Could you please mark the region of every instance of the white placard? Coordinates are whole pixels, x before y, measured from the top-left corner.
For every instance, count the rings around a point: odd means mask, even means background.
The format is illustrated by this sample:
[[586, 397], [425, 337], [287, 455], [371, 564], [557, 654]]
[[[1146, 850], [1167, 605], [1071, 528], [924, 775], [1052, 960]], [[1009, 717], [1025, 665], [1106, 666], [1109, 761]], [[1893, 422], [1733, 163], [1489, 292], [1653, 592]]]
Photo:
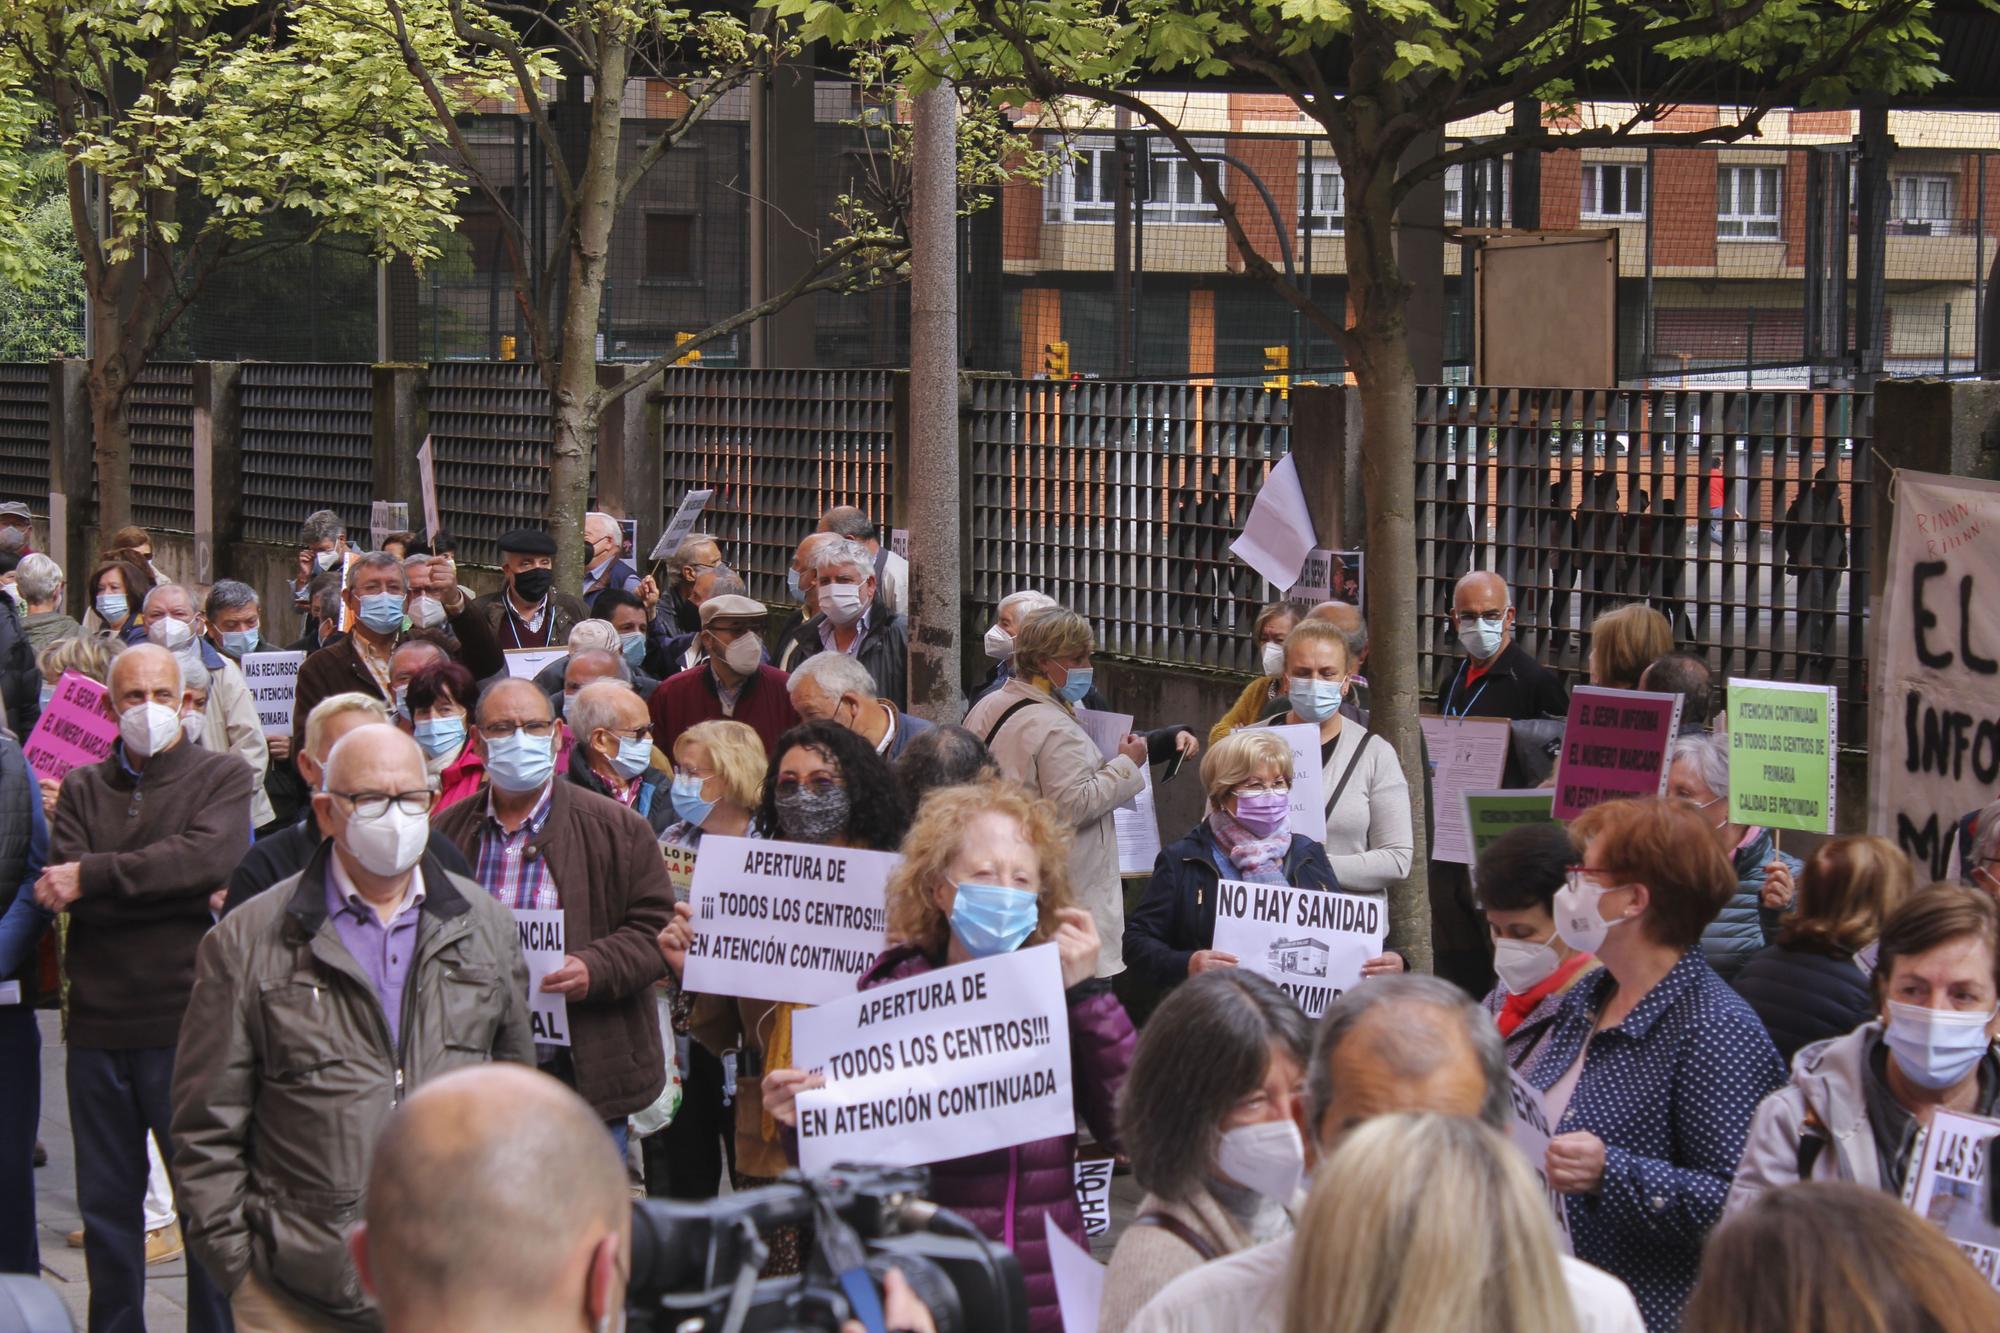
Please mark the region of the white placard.
[[1334, 553], [1329, 549], [1315, 547], [1307, 553], [1297, 581], [1286, 590], [1285, 599], [1311, 607], [1332, 598], [1332, 565]]
[[1267, 977], [1291, 995], [1308, 1017], [1319, 1018], [1331, 1002], [1359, 982], [1363, 963], [1380, 955], [1387, 931], [1386, 903], [1383, 898], [1287, 886], [1224, 880], [1217, 885], [1213, 949], [1234, 955], [1240, 967]]
[[2000, 1121], [1938, 1109], [1924, 1137], [1913, 1176], [1909, 1205], [1920, 1215], [1939, 1227], [1993, 1286], [2000, 1289], [2000, 1226], [1991, 1221], [1990, 1192], [1994, 1187], [1991, 1159], [1992, 1140], [2000, 1131]]
[[[1326, 836], [1326, 799], [1318, 725], [1310, 723], [1271, 726], [1270, 730], [1285, 740], [1293, 755], [1293, 773], [1288, 821], [1290, 833], [1324, 843]], [[1342, 725], [1353, 725], [1351, 718]]]
[[562, 967], [566, 953], [564, 942], [565, 914], [561, 909], [518, 909], [513, 912], [529, 976], [528, 996], [532, 1033], [538, 1045], [570, 1046], [566, 998], [560, 994], [545, 992], [541, 989], [542, 978]]
[[442, 526], [438, 503], [435, 470], [435, 459], [431, 437], [427, 434], [417, 453], [421, 498], [424, 511], [427, 541], [434, 543]]
[[569, 649], [565, 646], [553, 647], [504, 649], [507, 674], [510, 678], [534, 680], [547, 665], [569, 657]]
[[[1142, 781], [1142, 791], [1113, 810], [1113, 818], [1121, 875], [1143, 875], [1151, 873], [1162, 848], [1149, 764], [1142, 762], [1138, 765]], [[1097, 747], [1107, 763], [1117, 756], [1119, 743], [1133, 730], [1133, 715], [1077, 707], [1074, 713], [1075, 719]]]
[[293, 717], [298, 675], [305, 653], [301, 651], [271, 651], [244, 654], [240, 666], [252, 699], [258, 711], [261, 729], [265, 737], [289, 736], [293, 729]]
[[371, 506], [370, 539], [370, 551], [381, 551], [389, 533], [408, 530], [408, 502], [375, 500]]
[[1097, 1333], [1107, 1270], [1062, 1230], [1051, 1211], [1043, 1213], [1050, 1264], [1064, 1333]]
[[[849, 994], [792, 1015], [795, 1066], [824, 1074], [827, 1085], [798, 1095], [799, 1166], [810, 1175], [844, 1162], [907, 1166], [966, 1156], [1075, 1133], [1067, 1007], [1057, 949], [1050, 943], [932, 971], [860, 993]], [[702, 867], [712, 864], [706, 839]]]
[[884, 950], [886, 937], [885, 884], [901, 858], [894, 853], [712, 835], [703, 839], [690, 890], [695, 936], [688, 951], [684, 983], [688, 992], [817, 1005], [854, 995], [856, 981]]
[[682, 541], [694, 530], [705, 507], [714, 494], [712, 488], [687, 491], [679, 506], [652, 551], [649, 560], [657, 562], [669, 558]]
[[1506, 719], [1423, 716], [1420, 720], [1428, 751], [1434, 795], [1432, 807], [1435, 819], [1433, 860], [1470, 864], [1474, 859], [1463, 793], [1500, 788], [1511, 744], [1511, 723]]
[[1297, 583], [1308, 554], [1316, 545], [1314, 527], [1292, 455], [1288, 454], [1271, 470], [1258, 492], [1240, 535], [1231, 543], [1230, 551], [1276, 587], [1290, 587]]
[[1523, 1154], [1547, 1194], [1563, 1253], [1573, 1254], [1573, 1244], [1567, 1221], [1564, 1197], [1550, 1188], [1547, 1176], [1547, 1153], [1553, 1134], [1542, 1093], [1524, 1079], [1518, 1071], [1509, 1069], [1510, 1089], [1513, 1112], [1509, 1127], [1510, 1139]]
[[1077, 1161], [1074, 1166], [1074, 1186], [1087, 1237], [1107, 1235], [1110, 1229], [1110, 1192], [1115, 1163], [1112, 1158], [1090, 1158]]
[[891, 551], [907, 561], [909, 557], [909, 531], [905, 529], [891, 529]]

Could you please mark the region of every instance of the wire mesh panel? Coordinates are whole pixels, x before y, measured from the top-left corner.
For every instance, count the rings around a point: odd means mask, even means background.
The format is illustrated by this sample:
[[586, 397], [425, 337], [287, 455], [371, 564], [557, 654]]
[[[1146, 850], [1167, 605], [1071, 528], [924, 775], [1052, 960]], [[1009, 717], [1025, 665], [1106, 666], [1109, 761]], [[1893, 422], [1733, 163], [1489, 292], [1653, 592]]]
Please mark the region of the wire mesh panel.
[[373, 388], [371, 368], [365, 364], [292, 364], [249, 362], [239, 372], [244, 539], [288, 544], [296, 540], [298, 525], [307, 514], [326, 507], [338, 513], [351, 534], [368, 532], [372, 494], [373, 442]]
[[0, 499], [25, 501], [35, 515], [46, 517], [48, 508], [50, 444], [50, 366], [46, 363], [0, 363]]
[[429, 380], [430, 426], [441, 522], [459, 540], [458, 559], [471, 564], [496, 565], [499, 559], [497, 540], [502, 533], [519, 526], [542, 528], [547, 522], [552, 429], [551, 396], [534, 363], [434, 362]]
[[142, 370], [128, 394], [128, 414], [131, 442], [131, 508], [133, 523], [149, 530], [193, 532], [193, 363], [153, 363]]
[[785, 577], [798, 542], [812, 532], [820, 515], [835, 505], [856, 505], [876, 520], [886, 542], [890, 525], [894, 375], [884, 371], [677, 369], [668, 371], [659, 391], [663, 438], [663, 523], [690, 489], [714, 489], [699, 527], [720, 541], [724, 558], [744, 576], [751, 595], [768, 603], [789, 603]]
[[1261, 579], [1228, 553], [1260, 483], [1288, 445], [1288, 404], [1262, 389], [1207, 385], [979, 379], [973, 385], [971, 566], [975, 603], [990, 614], [1002, 597], [1019, 589], [1038, 588], [1089, 619], [1100, 651], [1156, 661], [1240, 670], [1255, 670], [1247, 628], [1265, 588]]
[[1575, 681], [1588, 674], [1589, 625], [1613, 607], [1640, 601], [1667, 615], [1678, 646], [1704, 655], [1718, 674], [1838, 685], [1842, 739], [1853, 744], [1865, 737], [1865, 619], [1869, 561], [1870, 397], [1846, 392], [1658, 391], [1427, 387], [1420, 391], [1417, 421], [1419, 600], [1425, 678], [1435, 691], [1457, 662], [1448, 614], [1455, 580], [1472, 567], [1496, 570], [1514, 590], [1520, 640], [1527, 651]]

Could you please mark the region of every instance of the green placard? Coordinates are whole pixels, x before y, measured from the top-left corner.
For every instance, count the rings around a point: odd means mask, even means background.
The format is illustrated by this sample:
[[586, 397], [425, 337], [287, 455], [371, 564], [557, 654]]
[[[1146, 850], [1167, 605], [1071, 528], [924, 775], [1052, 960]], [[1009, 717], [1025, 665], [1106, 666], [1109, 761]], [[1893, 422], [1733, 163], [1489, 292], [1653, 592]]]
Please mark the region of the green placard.
[[1475, 860], [1493, 842], [1512, 829], [1524, 826], [1557, 822], [1552, 815], [1554, 789], [1511, 790], [1468, 791], [1464, 794], [1468, 832]]
[[1732, 823], [1830, 834], [1835, 831], [1834, 748], [1837, 702], [1834, 687], [1733, 679], [1728, 682], [1727, 723], [1730, 779], [1729, 812]]

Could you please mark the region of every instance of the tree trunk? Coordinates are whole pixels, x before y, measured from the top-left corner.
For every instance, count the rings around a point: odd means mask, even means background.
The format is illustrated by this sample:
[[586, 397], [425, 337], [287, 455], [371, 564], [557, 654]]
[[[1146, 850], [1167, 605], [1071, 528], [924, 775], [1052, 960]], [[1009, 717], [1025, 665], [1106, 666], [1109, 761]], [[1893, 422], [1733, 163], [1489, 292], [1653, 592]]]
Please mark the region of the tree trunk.
[[1394, 744], [1410, 787], [1413, 845], [1411, 875], [1390, 900], [1388, 945], [1404, 954], [1412, 970], [1430, 971], [1432, 963], [1431, 915], [1428, 890], [1426, 774], [1419, 719], [1417, 568], [1415, 508], [1414, 422], [1416, 395], [1406, 316], [1410, 288], [1397, 265], [1392, 228], [1391, 188], [1397, 154], [1388, 151], [1372, 160], [1345, 164], [1350, 205], [1345, 242], [1353, 316], [1345, 347], [1362, 405], [1361, 476], [1365, 507], [1366, 589], [1369, 609], [1371, 728]]
[[590, 137], [583, 168], [577, 175], [577, 222], [569, 241], [570, 252], [556, 368], [543, 367], [552, 384], [553, 438], [550, 468], [549, 532], [556, 544], [555, 585], [564, 589], [581, 588], [586, 573], [583, 528], [602, 405], [597, 382], [597, 336], [616, 202], [623, 95], [627, 81], [629, 52], [624, 33], [608, 22], [597, 38], [602, 57], [594, 76]]
[[122, 339], [123, 321], [117, 300], [110, 293], [89, 293], [96, 338], [86, 378], [91, 405], [96, 476], [96, 514], [101, 550], [113, 531], [132, 523], [131, 468], [131, 442], [127, 408], [130, 387], [144, 361], [143, 348], [137, 358]]

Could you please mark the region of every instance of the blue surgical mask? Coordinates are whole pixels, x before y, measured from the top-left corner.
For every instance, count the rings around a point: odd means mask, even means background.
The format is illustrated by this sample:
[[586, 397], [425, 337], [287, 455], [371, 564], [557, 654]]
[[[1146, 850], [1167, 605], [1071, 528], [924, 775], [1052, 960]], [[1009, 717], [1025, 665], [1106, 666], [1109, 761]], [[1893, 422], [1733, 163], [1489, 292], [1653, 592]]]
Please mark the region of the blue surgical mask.
[[1470, 657], [1477, 661], [1488, 661], [1498, 653], [1506, 632], [1504, 623], [1490, 624], [1475, 617], [1464, 617], [1458, 633], [1461, 643]]
[[101, 619], [110, 624], [122, 624], [127, 618], [129, 611], [129, 602], [124, 594], [100, 594], [94, 600], [95, 607]]
[[260, 642], [260, 633], [257, 628], [240, 631], [224, 631], [221, 636], [223, 651], [237, 658], [256, 651]]
[[463, 746], [467, 732], [465, 720], [462, 716], [443, 716], [415, 721], [413, 729], [414, 738], [427, 757], [434, 758], [447, 754], [455, 753]]
[[490, 781], [500, 790], [517, 794], [536, 791], [548, 783], [554, 773], [555, 759], [554, 736], [535, 738], [520, 729], [510, 735], [486, 741], [485, 765]]
[[620, 737], [616, 754], [610, 760], [615, 771], [628, 781], [640, 775], [650, 766], [653, 747], [650, 738], [635, 739], [628, 737]]
[[794, 601], [802, 601], [804, 597], [800, 573], [795, 569], [787, 569], [787, 587], [789, 594]]
[[640, 667], [646, 653], [646, 635], [642, 630], [620, 635], [620, 644], [623, 657], [629, 667], [636, 670]]
[[1314, 678], [1292, 677], [1289, 684], [1289, 699], [1293, 710], [1303, 721], [1315, 723], [1323, 722], [1339, 711], [1342, 697], [1342, 686], [1340, 682]]
[[359, 598], [358, 620], [372, 632], [383, 635], [392, 635], [402, 628], [404, 617], [403, 594], [385, 592], [364, 595]]
[[1074, 703], [1081, 701], [1090, 690], [1094, 682], [1094, 667], [1076, 667], [1068, 669], [1064, 683], [1054, 689], [1055, 696], [1067, 702]]
[[681, 819], [699, 828], [712, 812], [717, 802], [703, 799], [701, 792], [706, 780], [687, 774], [675, 775], [671, 785], [670, 796], [674, 810]]
[[1029, 891], [975, 883], [960, 883], [957, 888], [950, 919], [952, 931], [972, 956], [982, 958], [1012, 952], [1032, 934], [1039, 920], [1037, 895]]
[[406, 719], [411, 717], [407, 701], [408, 683], [393, 687], [396, 717]]

